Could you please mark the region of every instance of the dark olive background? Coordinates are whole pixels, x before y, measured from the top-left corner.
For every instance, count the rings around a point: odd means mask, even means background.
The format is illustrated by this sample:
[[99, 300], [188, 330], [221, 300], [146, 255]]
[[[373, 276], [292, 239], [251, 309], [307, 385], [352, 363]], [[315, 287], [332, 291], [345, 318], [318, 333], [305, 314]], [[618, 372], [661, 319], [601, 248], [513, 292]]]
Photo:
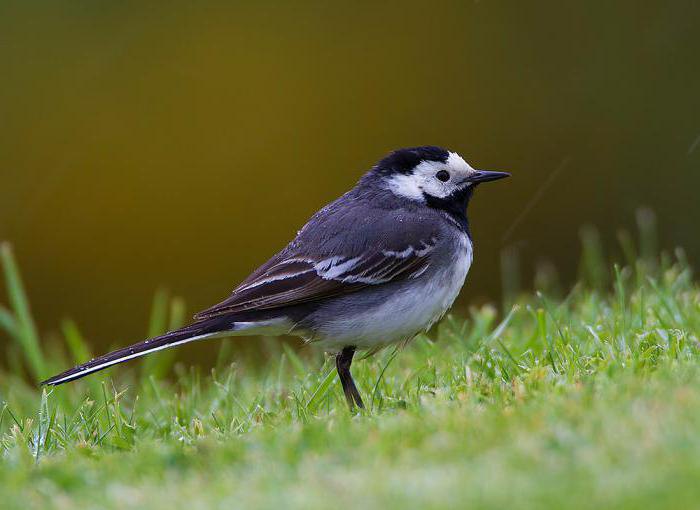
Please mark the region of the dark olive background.
[[95, 346], [123, 344], [143, 336], [153, 291], [161, 285], [185, 297], [192, 312], [224, 297], [247, 273], [290, 240], [311, 213], [346, 190], [384, 153], [401, 146], [439, 144], [460, 152], [477, 168], [512, 171], [513, 179], [480, 187], [470, 212], [477, 257], [459, 304], [501, 299], [500, 255], [504, 248], [516, 248], [526, 269], [545, 259], [556, 265], [565, 283], [574, 280], [580, 254], [579, 229], [585, 223], [596, 224], [611, 247], [618, 227], [633, 227], [635, 209], [646, 205], [657, 213], [662, 247], [685, 246], [692, 260], [699, 259], [700, 111], [700, 3], [693, 1], [516, 1], [348, 3], [251, 2], [19, 1], [0, 2], [0, 237], [14, 244], [42, 333], [55, 331], [62, 317], [73, 316]]

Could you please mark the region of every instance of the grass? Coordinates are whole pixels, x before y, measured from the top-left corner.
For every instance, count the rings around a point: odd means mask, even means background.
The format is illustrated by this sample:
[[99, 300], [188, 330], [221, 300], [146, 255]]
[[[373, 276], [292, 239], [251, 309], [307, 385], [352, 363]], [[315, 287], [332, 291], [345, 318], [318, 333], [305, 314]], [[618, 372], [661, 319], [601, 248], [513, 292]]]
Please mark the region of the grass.
[[[0, 491], [3, 508], [317, 508], [340, 507], [381, 508], [692, 508], [700, 506], [700, 342], [700, 291], [682, 254], [654, 258], [643, 238], [641, 256], [626, 233], [619, 238], [629, 264], [608, 271], [593, 232], [586, 229], [581, 281], [562, 297], [527, 292], [509, 299], [509, 308], [500, 314], [492, 305], [472, 310], [467, 318], [449, 317], [430, 336], [421, 336], [398, 355], [390, 350], [352, 367], [369, 409], [362, 414], [349, 414], [330, 359], [268, 341], [265, 367], [233, 362], [225, 342], [216, 367], [209, 374], [175, 363], [167, 356], [113, 371], [114, 378], [97, 376], [46, 392], [25, 381], [40, 378], [91, 352], [72, 321], [62, 325], [63, 343], [49, 346], [39, 340], [9, 245], [1, 247], [10, 306], [0, 308], [0, 327], [12, 338], [6, 369], [0, 373]], [[154, 333], [183, 320], [183, 303], [161, 294], [155, 298], [150, 330]], [[175, 380], [163, 378], [174, 366]]]

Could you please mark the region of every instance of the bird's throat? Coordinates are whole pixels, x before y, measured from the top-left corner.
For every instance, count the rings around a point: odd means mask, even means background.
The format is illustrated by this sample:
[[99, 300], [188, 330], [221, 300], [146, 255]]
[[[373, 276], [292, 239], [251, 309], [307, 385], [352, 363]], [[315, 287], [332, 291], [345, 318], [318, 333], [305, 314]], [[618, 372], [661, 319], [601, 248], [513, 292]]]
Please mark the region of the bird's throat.
[[468, 186], [457, 191], [446, 197], [441, 198], [430, 195], [424, 193], [424, 197], [425, 201], [428, 206], [445, 212], [459, 225], [461, 229], [471, 237], [466, 211], [473, 192], [473, 186]]

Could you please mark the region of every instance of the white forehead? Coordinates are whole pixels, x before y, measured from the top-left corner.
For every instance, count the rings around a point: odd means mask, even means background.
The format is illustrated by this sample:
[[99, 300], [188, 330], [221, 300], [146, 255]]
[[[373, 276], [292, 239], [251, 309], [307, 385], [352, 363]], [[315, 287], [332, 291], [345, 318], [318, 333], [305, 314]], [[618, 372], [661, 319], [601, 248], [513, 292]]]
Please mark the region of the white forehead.
[[469, 165], [460, 155], [456, 153], [450, 152], [446, 165], [450, 168], [452, 168], [467, 175], [468, 175], [477, 171]]
[[[387, 179], [388, 188], [396, 194], [412, 199], [423, 200], [425, 193], [439, 197], [446, 197], [456, 190], [459, 184], [463, 182], [465, 178], [476, 171], [458, 153], [450, 152], [445, 162], [435, 161], [423, 161], [416, 166], [410, 174], [393, 175]], [[450, 173], [450, 179], [446, 182], [442, 182], [435, 177], [442, 169]]]
[[447, 170], [457, 176], [467, 176], [475, 171], [460, 155], [454, 152], [449, 152], [449, 156], [445, 162], [433, 161], [424, 161], [417, 165], [413, 173], [417, 174], [429, 172], [434, 172], [436, 173], [441, 170]]

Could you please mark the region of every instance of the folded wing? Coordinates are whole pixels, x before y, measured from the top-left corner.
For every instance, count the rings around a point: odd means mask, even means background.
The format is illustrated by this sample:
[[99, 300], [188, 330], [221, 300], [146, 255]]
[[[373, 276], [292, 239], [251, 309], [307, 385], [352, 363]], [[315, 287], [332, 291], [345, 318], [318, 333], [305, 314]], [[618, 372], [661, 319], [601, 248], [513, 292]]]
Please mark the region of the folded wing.
[[194, 319], [201, 320], [226, 314], [250, 310], [260, 310], [285, 307], [351, 293], [366, 287], [404, 279], [417, 278], [427, 270], [431, 255], [435, 247], [436, 239], [432, 237], [427, 240], [388, 249], [378, 248], [367, 250], [357, 255], [319, 257], [315, 258], [284, 252], [257, 271], [237, 288], [228, 299], [196, 315]]

